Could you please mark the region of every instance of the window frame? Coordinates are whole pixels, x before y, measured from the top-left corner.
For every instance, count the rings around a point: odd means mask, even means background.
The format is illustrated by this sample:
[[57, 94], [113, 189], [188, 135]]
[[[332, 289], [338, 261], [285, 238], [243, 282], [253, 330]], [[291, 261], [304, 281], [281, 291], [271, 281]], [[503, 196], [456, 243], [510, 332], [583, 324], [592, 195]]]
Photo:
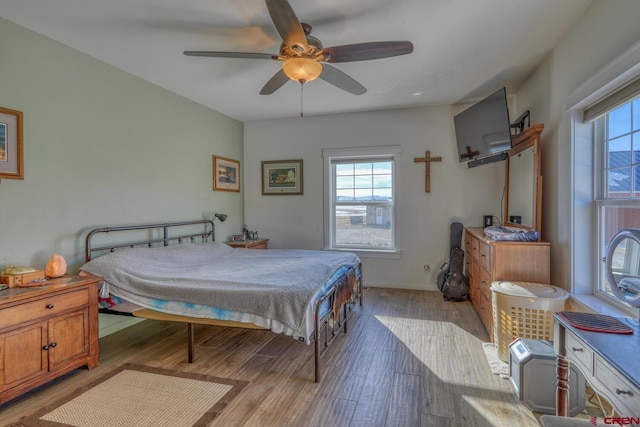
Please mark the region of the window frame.
[[[607, 112], [592, 121], [594, 152], [594, 198], [593, 202], [595, 214], [594, 240], [596, 244], [594, 257], [596, 268], [595, 277], [593, 281], [592, 292], [594, 296], [608, 304], [630, 315], [635, 314], [631, 307], [606, 290], [606, 267], [605, 262], [607, 242], [605, 238], [605, 212], [607, 208], [640, 208], [640, 197], [610, 197], [609, 190], [609, 175], [611, 170], [618, 169], [610, 167], [609, 150], [609, 142], [620, 137], [620, 134], [609, 140], [608, 133], [608, 114], [618, 108], [631, 103], [635, 100], [640, 99], [640, 94], [638, 96]], [[631, 171], [630, 176], [631, 182], [630, 193], [632, 194], [635, 187], [633, 171], [634, 162], [632, 153], [629, 165]], [[631, 137], [634, 133], [633, 127], [629, 133]]]
[[613, 301], [596, 296], [594, 290], [598, 286], [595, 282], [599, 273], [598, 269], [601, 261], [598, 257], [598, 230], [600, 219], [594, 202], [598, 196], [595, 192], [601, 183], [595, 171], [595, 166], [603, 160], [594, 139], [593, 122], [585, 122], [585, 110], [627, 85], [640, 78], [640, 63], [637, 59], [640, 55], [640, 41], [610, 62], [601, 70], [574, 90], [566, 99], [566, 106], [570, 114], [571, 138], [571, 189], [570, 282], [572, 299], [596, 312], [616, 316], [637, 315], [638, 311], [619, 301]]
[[[397, 186], [398, 156], [402, 151], [399, 145], [390, 146], [337, 149], [323, 149], [324, 193], [323, 221], [324, 225], [324, 236], [323, 249], [354, 252], [363, 257], [386, 258], [398, 258], [400, 254], [397, 229], [397, 214], [396, 210], [398, 194], [396, 190]], [[335, 171], [335, 164], [339, 163], [367, 161], [374, 161], [386, 160], [392, 162], [392, 202], [366, 203], [365, 205], [391, 205], [391, 216], [392, 220], [391, 229], [392, 247], [388, 248], [335, 246], [335, 196], [336, 192]]]

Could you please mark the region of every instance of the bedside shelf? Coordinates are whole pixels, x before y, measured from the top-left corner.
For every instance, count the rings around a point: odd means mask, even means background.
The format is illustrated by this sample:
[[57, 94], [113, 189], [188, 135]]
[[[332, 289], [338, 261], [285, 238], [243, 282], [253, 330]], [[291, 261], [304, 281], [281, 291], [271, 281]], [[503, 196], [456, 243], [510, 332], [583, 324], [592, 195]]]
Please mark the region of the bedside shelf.
[[268, 243], [269, 239], [258, 239], [256, 240], [232, 241], [224, 242], [228, 245], [235, 248], [258, 249], [268, 249]]

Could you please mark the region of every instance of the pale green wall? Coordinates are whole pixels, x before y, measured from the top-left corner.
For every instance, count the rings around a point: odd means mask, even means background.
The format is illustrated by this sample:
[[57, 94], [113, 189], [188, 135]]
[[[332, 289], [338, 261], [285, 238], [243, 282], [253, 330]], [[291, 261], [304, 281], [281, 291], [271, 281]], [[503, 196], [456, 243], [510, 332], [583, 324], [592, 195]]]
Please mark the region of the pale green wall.
[[[571, 121], [566, 98], [588, 79], [607, 66], [611, 61], [640, 40], [640, 26], [637, 21], [640, 16], [640, 0], [595, 0], [591, 7], [546, 60], [531, 77], [518, 93], [518, 104], [521, 111], [530, 109], [532, 123], [545, 123], [545, 129], [542, 135], [543, 213], [543, 235], [551, 244], [552, 283], [571, 290], [571, 234], [572, 230], [571, 213]], [[579, 260], [584, 268], [591, 268], [589, 260]]]
[[84, 232], [88, 227], [118, 224], [197, 219], [212, 216], [214, 211], [229, 213], [229, 219], [223, 224], [216, 221], [218, 241], [242, 229], [243, 193], [212, 192], [212, 154], [241, 160], [243, 156], [243, 124], [7, 21], [0, 18], [0, 106], [24, 112], [25, 180], [4, 180], [0, 183], [0, 268], [7, 264], [30, 265], [43, 269], [52, 252], [63, 253], [72, 272], [83, 262]]

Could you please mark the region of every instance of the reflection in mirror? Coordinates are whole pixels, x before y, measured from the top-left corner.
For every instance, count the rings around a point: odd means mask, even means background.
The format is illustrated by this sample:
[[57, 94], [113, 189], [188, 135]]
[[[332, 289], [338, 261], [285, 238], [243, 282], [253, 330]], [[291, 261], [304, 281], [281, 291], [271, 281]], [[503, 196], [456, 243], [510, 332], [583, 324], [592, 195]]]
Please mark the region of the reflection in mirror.
[[527, 227], [535, 228], [533, 219], [534, 209], [533, 205], [534, 195], [534, 147], [530, 147], [525, 150], [509, 158], [509, 182], [508, 205], [507, 211], [509, 216], [509, 222], [515, 222]]
[[544, 128], [544, 124], [535, 124], [518, 135], [512, 141], [513, 147], [508, 153], [508, 157], [506, 161], [505, 182], [504, 225], [532, 230], [541, 233], [541, 200], [542, 178], [540, 174], [541, 150], [540, 136]]
[[634, 307], [640, 307], [640, 229], [625, 229], [614, 236], [609, 245], [606, 257], [606, 273], [609, 286], [616, 297]]

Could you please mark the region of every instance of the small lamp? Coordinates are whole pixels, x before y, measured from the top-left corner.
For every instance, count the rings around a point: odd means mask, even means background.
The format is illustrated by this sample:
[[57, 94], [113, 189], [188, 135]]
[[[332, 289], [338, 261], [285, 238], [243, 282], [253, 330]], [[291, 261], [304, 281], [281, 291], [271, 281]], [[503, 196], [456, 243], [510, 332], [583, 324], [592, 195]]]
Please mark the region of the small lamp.
[[292, 80], [302, 83], [313, 81], [319, 77], [323, 70], [322, 64], [315, 60], [310, 58], [300, 57], [293, 57], [284, 61], [282, 68], [285, 74]]
[[47, 277], [51, 278], [55, 278], [63, 276], [66, 273], [67, 267], [66, 261], [62, 255], [54, 253], [49, 260], [46, 266], [45, 273]]
[[214, 218], [216, 218], [223, 222], [226, 220], [228, 215], [226, 214], [215, 213], [214, 216]]

